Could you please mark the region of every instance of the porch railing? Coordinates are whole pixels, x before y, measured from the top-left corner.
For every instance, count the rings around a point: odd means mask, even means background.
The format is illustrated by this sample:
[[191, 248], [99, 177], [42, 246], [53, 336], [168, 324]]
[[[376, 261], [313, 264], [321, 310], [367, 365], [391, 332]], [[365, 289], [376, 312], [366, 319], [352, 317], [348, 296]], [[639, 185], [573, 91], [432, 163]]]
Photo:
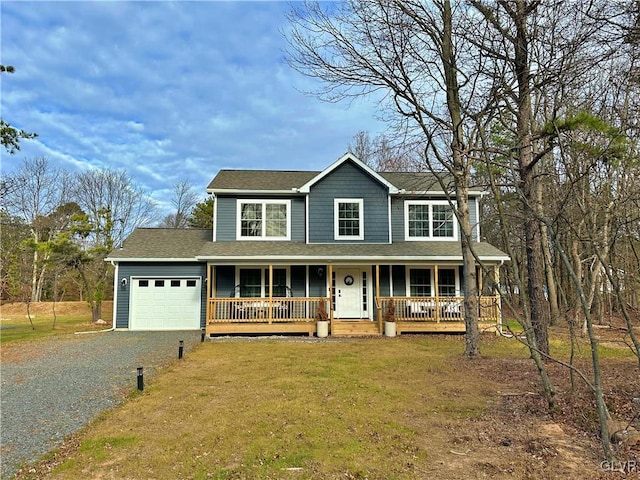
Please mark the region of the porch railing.
[[[325, 301], [325, 311], [330, 312], [329, 299], [325, 297], [280, 297], [264, 298], [252, 297], [236, 298], [221, 297], [209, 299], [207, 323], [251, 323], [314, 322], [318, 304]], [[383, 319], [389, 300], [393, 298], [395, 309], [395, 317], [397, 321], [412, 322], [464, 322], [464, 297], [380, 297], [376, 302], [378, 309], [378, 320]], [[500, 319], [499, 296], [480, 296], [478, 303], [479, 322], [496, 322]]]
[[207, 323], [262, 323], [285, 322], [313, 322], [319, 302], [325, 302], [326, 311], [329, 311], [328, 303], [329, 299], [321, 297], [279, 297], [263, 298], [255, 297], [233, 298], [210, 298]]
[[[464, 320], [464, 297], [380, 297], [379, 312], [383, 317], [389, 301], [394, 298], [395, 316], [396, 321], [435, 322], [460, 322]], [[478, 320], [482, 322], [495, 322], [499, 320], [500, 316], [498, 296], [480, 296], [478, 303]]]

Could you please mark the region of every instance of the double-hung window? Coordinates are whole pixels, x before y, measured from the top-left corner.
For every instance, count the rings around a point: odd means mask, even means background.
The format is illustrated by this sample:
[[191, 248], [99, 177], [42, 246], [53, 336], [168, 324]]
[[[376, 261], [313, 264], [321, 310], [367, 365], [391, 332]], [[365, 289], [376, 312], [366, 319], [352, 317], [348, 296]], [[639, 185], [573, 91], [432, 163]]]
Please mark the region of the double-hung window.
[[412, 297], [428, 297], [432, 295], [431, 286], [431, 270], [427, 268], [413, 268], [409, 270], [409, 295]]
[[237, 240], [290, 240], [290, 200], [237, 200], [237, 207], [238, 214], [237, 223]]
[[363, 199], [334, 199], [334, 238], [337, 240], [364, 240]]
[[438, 269], [438, 295], [442, 297], [447, 296], [456, 296], [456, 275], [454, 269]]
[[451, 205], [446, 201], [437, 201], [415, 200], [415, 201], [405, 201], [405, 237], [407, 241], [426, 240], [457, 240], [457, 225]]
[[[269, 269], [253, 268], [238, 268], [238, 274], [239, 290], [236, 290], [236, 295], [243, 297], [268, 297], [270, 288], [269, 283]], [[285, 268], [273, 268], [273, 278], [272, 297], [287, 297], [289, 291], [288, 282], [288, 270]]]

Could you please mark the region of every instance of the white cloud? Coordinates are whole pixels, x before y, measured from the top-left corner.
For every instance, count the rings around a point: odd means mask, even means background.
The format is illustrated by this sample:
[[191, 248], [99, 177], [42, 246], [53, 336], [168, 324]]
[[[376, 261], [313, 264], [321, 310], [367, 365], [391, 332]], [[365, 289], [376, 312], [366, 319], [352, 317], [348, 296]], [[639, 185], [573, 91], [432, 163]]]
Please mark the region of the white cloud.
[[357, 130], [381, 131], [382, 124], [374, 119], [375, 103], [355, 101], [352, 105], [328, 104], [300, 92], [312, 89], [314, 82], [289, 69], [283, 60], [286, 3], [273, 2], [4, 2], [2, 3], [2, 37], [3, 63], [14, 65], [17, 73], [2, 78], [1, 106], [4, 119], [19, 127], [39, 134], [37, 141], [24, 141], [18, 158], [44, 155], [64, 167], [76, 170], [88, 166], [126, 169], [135, 181], [145, 186], [164, 207], [173, 183], [185, 177], [202, 192], [219, 168], [322, 169], [344, 152]]

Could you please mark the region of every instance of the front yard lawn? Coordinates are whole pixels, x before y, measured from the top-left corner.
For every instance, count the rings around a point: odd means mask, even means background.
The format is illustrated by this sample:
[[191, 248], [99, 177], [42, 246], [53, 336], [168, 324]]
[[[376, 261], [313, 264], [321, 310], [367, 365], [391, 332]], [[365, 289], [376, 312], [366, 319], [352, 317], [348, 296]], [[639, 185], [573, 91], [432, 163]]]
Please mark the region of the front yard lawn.
[[[459, 356], [465, 346], [463, 336], [404, 336], [398, 338], [316, 341], [303, 339], [223, 339], [206, 342], [162, 373], [141, 393], [134, 393], [124, 405], [109, 412], [68, 443], [75, 446], [63, 454], [52, 455], [29, 474], [25, 468], [21, 478], [232, 479], [346, 479], [577, 478], [599, 478], [600, 453], [594, 423], [586, 426], [594, 431], [579, 432], [569, 415], [550, 416], [537, 392], [537, 376], [524, 348], [515, 341], [486, 336], [482, 344], [483, 358], [471, 362]], [[632, 357], [608, 359], [617, 372], [616, 381], [626, 381], [619, 375], [630, 371], [637, 376]], [[567, 377], [558, 369], [556, 377]]]

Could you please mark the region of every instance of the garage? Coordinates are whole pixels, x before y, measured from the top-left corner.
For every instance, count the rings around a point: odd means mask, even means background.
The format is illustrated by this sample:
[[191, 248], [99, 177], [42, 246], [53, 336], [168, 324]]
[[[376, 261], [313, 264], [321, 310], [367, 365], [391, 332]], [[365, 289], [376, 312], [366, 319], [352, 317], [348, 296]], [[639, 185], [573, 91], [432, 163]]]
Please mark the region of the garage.
[[131, 298], [129, 328], [133, 330], [183, 330], [200, 329], [201, 305], [201, 277], [177, 278], [141, 278], [131, 277]]

